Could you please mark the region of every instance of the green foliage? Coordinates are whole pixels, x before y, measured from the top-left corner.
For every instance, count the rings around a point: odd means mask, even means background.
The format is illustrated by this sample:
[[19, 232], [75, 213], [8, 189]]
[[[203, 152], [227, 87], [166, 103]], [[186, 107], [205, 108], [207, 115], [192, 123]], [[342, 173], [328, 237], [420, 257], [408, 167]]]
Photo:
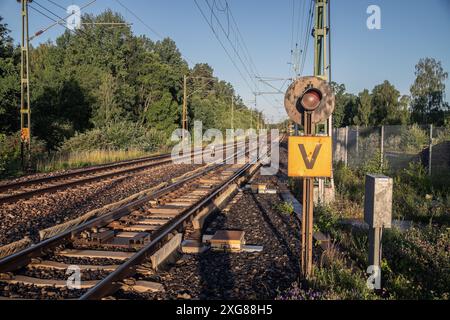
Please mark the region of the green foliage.
[[137, 124], [130, 122], [123, 121], [101, 128], [96, 128], [81, 134], [77, 134], [73, 137], [65, 142], [61, 148], [61, 152], [70, 152], [96, 150], [117, 150], [136, 149], [151, 152], [156, 150], [167, 143], [167, 138], [164, 133], [155, 129], [148, 130]]
[[336, 127], [343, 127], [352, 125], [356, 125], [366, 127], [370, 125], [375, 126], [386, 125], [407, 124], [410, 119], [410, 114], [409, 110], [410, 98], [407, 96], [400, 96], [400, 92], [388, 81], [384, 81], [383, 83], [374, 87], [371, 93], [366, 88], [356, 96], [346, 92], [345, 85], [332, 82], [331, 85], [334, 91], [336, 99], [335, 110], [333, 114], [333, 125]]
[[403, 119], [402, 112], [405, 108], [400, 105], [400, 93], [390, 82], [386, 80], [381, 84], [374, 87], [372, 91], [372, 108], [371, 121], [373, 125], [390, 125], [401, 124]]
[[339, 84], [332, 81], [331, 85], [335, 94], [335, 109], [333, 115], [333, 127], [342, 127], [353, 124], [353, 120], [357, 111], [357, 100], [356, 96], [346, 92], [346, 88], [344, 84]]
[[167, 136], [171, 134], [178, 126], [179, 120], [179, 107], [170, 94], [167, 91], [158, 102], [153, 103], [147, 111], [146, 118], [148, 126], [163, 133]]
[[436, 60], [433, 58], [424, 58], [419, 61], [415, 68], [415, 72], [416, 78], [414, 83], [410, 88], [412, 99], [412, 114], [413, 120], [419, 123], [434, 123], [441, 126], [444, 122], [445, 111], [449, 111], [449, 104], [444, 102], [445, 90], [445, 82], [448, 78], [448, 73], [444, 71], [441, 62]]
[[439, 144], [441, 143], [450, 141], [450, 120], [445, 122], [445, 127], [444, 125], [443, 130], [440, 130], [437, 135], [436, 138], [433, 139], [433, 143], [435, 144]]
[[329, 207], [323, 205], [319, 205], [314, 208], [314, 211], [316, 218], [314, 222], [317, 229], [319, 231], [326, 233], [330, 233], [336, 225], [339, 217], [337, 215], [329, 214], [327, 213], [331, 211]]
[[[389, 299], [449, 299], [450, 277], [448, 271], [450, 267], [450, 252], [447, 247], [450, 242], [450, 229], [446, 226], [429, 225], [422, 227], [414, 227], [405, 231], [401, 231], [395, 227], [389, 230], [384, 230], [382, 244], [383, 249], [382, 272], [382, 297]], [[351, 228], [339, 222], [340, 215], [331, 207], [318, 207], [315, 211], [315, 217], [322, 227], [321, 230], [327, 230], [334, 240], [363, 271], [367, 267], [368, 247], [367, 231]], [[355, 297], [354, 295], [362, 299], [375, 297], [365, 295], [367, 292], [361, 280], [357, 278], [358, 272], [351, 274], [336, 254], [329, 253], [321, 260], [326, 262], [326, 266], [316, 270], [317, 281], [323, 284], [318, 287], [327, 290], [327, 286], [332, 289], [338, 299]], [[352, 284], [357, 289], [353, 292], [346, 291]]]
[[117, 97], [119, 88], [118, 87], [117, 80], [110, 74], [104, 74], [99, 88], [95, 93], [97, 102], [95, 107], [95, 111], [94, 116], [92, 120], [96, 127], [104, 127], [113, 125], [122, 119], [124, 111], [120, 107], [118, 104]]
[[[166, 145], [167, 139], [173, 130], [181, 126], [181, 108], [183, 96], [183, 75], [189, 76], [187, 88], [189, 117], [205, 121], [205, 129], [212, 127], [224, 130], [231, 127], [230, 114], [231, 98], [234, 97], [234, 123], [236, 128], [248, 128], [250, 124], [250, 111], [236, 94], [231, 84], [214, 77], [212, 68], [206, 64], [199, 64], [190, 69], [173, 40], [168, 38], [155, 42], [144, 36], [134, 36], [129, 25], [111, 27], [99, 24], [94, 26], [90, 23], [115, 22], [126, 22], [122, 16], [109, 10], [97, 15], [84, 14], [82, 18], [82, 30], [74, 34], [68, 31], [52, 42], [41, 43], [37, 48], [30, 48], [30, 76], [32, 120], [32, 135], [45, 142], [48, 151], [53, 153], [57, 150], [76, 150], [81, 151], [99, 149], [136, 148], [140, 150], [151, 150]], [[6, 25], [2, 24], [0, 16], [0, 133], [13, 134], [19, 130], [20, 78], [20, 47], [15, 47]], [[253, 112], [253, 125], [261, 114]], [[2, 161], [12, 161], [12, 157], [3, 155]], [[202, 76], [209, 79], [194, 79]]]
[[444, 227], [430, 226], [423, 228], [414, 228], [402, 233], [395, 229], [385, 233], [383, 241], [383, 254], [389, 267], [383, 268], [383, 274], [385, 278], [385, 285], [392, 298], [403, 299], [448, 299], [450, 295], [450, 275], [448, 271], [450, 268], [450, 253], [447, 246], [450, 242], [450, 229]]
[[347, 268], [344, 261], [340, 259], [333, 259], [326, 267], [316, 268], [314, 272], [313, 286], [316, 290], [319, 289], [327, 292], [327, 298], [337, 300], [337, 299], [344, 300], [370, 300], [377, 299], [377, 296], [372, 291], [367, 288], [365, 275], [361, 272], [354, 273], [351, 269]]
[[5, 134], [0, 134], [0, 177], [8, 176], [13, 172], [20, 170], [20, 148], [18, 148], [17, 139], [11, 136], [7, 137]]
[[1, 23], [3, 19], [0, 15], [0, 133], [1, 132], [10, 134], [18, 130], [19, 122], [19, 111], [17, 106], [20, 104], [20, 86], [19, 71], [20, 51], [14, 48], [12, 39], [9, 35], [9, 31], [6, 24]]
[[363, 179], [358, 176], [356, 172], [345, 166], [345, 163], [339, 162], [334, 169], [334, 178], [337, 192], [342, 195], [348, 197], [353, 201], [360, 202], [362, 201], [363, 191]]
[[411, 126], [406, 126], [402, 128], [400, 144], [403, 151], [415, 153], [420, 152], [424, 149], [424, 146], [428, 145], [429, 139], [429, 135], [424, 131], [426, 130], [421, 129], [419, 125], [415, 124]]
[[408, 168], [404, 169], [395, 177], [394, 186], [394, 195], [393, 202], [394, 212], [397, 217], [401, 217], [425, 223], [433, 222], [446, 223], [450, 223], [450, 201], [448, 195], [449, 185], [448, 181], [444, 184], [436, 184], [433, 178], [429, 176], [424, 167], [418, 163], [411, 163]]
[[290, 202], [280, 202], [275, 205], [275, 210], [283, 214], [288, 215], [290, 216], [294, 214], [294, 207], [292, 203]]
[[353, 120], [354, 124], [361, 126], [365, 126], [363, 127], [369, 126], [370, 122], [371, 110], [372, 97], [367, 89], [365, 89], [365, 90], [360, 93], [359, 93], [357, 101], [357, 112]]
[[376, 151], [373, 156], [365, 161], [359, 170], [361, 175], [364, 176], [367, 174], [380, 174], [387, 173], [388, 169], [388, 164], [386, 160], [387, 159], [382, 159], [381, 151]]
[[[22, 168], [21, 159], [21, 151], [20, 134], [16, 133], [11, 135], [7, 135], [0, 133], [0, 178], [13, 177], [21, 173]], [[34, 137], [32, 137], [31, 152], [32, 160], [31, 158], [33, 164], [35, 162], [38, 155], [44, 153], [44, 143], [40, 141]]]

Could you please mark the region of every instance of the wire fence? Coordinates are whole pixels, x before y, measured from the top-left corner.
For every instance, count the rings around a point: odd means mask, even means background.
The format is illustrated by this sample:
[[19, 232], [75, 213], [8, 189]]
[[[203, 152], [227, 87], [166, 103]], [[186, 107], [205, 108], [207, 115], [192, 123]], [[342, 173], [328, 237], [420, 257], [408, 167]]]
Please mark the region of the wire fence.
[[357, 127], [333, 128], [333, 159], [335, 163], [341, 161], [351, 168], [357, 168], [365, 165], [370, 161], [378, 160], [382, 164], [386, 166], [392, 171], [396, 171], [408, 167], [409, 163], [414, 162], [422, 163], [427, 169], [429, 174], [442, 172], [444, 169], [447, 174], [450, 170], [450, 128], [446, 127], [435, 127], [431, 125], [419, 125], [403, 126], [400, 125], [396, 126], [368, 127]]

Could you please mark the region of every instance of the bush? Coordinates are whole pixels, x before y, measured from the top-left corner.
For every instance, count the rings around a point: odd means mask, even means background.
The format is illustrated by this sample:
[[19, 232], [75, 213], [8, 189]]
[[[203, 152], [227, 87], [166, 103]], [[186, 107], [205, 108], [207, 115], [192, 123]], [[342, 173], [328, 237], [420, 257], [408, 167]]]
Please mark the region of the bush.
[[7, 136], [3, 134], [0, 134], [0, 177], [5, 177], [10, 175], [14, 172], [18, 171], [20, 168], [20, 141], [18, 137], [12, 136]]
[[402, 170], [397, 176], [394, 181], [394, 190], [393, 205], [395, 216], [425, 223], [433, 222], [446, 223], [450, 223], [450, 200], [445, 188], [440, 189], [428, 175], [424, 167], [418, 163], [410, 163], [408, 168]]
[[123, 150], [132, 149], [141, 150], [147, 152], [152, 152], [159, 149], [159, 148], [167, 143], [167, 137], [162, 133], [153, 129], [148, 130], [138, 124], [127, 122], [119, 122], [119, 123], [106, 127], [94, 129], [81, 134], [76, 135], [64, 143], [60, 150], [62, 152], [93, 151], [94, 150]]
[[395, 229], [385, 233], [383, 240], [383, 255], [389, 263], [389, 267], [383, 268], [383, 273], [386, 280], [386, 287], [394, 298], [409, 299], [448, 299], [450, 291], [450, 253], [449, 249], [450, 237], [450, 229], [443, 227], [430, 226], [422, 229], [414, 228], [403, 233]]
[[282, 203], [275, 204], [274, 209], [283, 214], [288, 215], [290, 216], [294, 214], [294, 207], [292, 203], [290, 202], [280, 202]]
[[348, 197], [351, 200], [360, 203], [362, 203], [364, 188], [364, 179], [360, 176], [354, 171], [347, 167], [340, 161], [335, 167], [334, 172], [334, 177], [337, 190], [340, 195]]
[[326, 291], [327, 299], [364, 300], [373, 300], [378, 298], [366, 285], [366, 276], [361, 272], [355, 272], [345, 266], [345, 262], [340, 259], [333, 259], [329, 265], [318, 268], [315, 269], [313, 284], [313, 289]]
[[401, 139], [401, 144], [403, 151], [408, 152], [416, 153], [417, 152], [421, 152], [426, 145], [427, 145], [429, 141], [429, 137], [427, 133], [423, 130], [416, 123], [411, 126], [402, 128]]
[[[23, 173], [22, 171], [21, 156], [21, 146], [20, 135], [18, 132], [17, 134], [11, 135], [0, 134], [0, 178], [4, 178], [17, 176]], [[36, 138], [32, 138], [32, 149], [31, 151], [32, 155], [32, 159], [31, 168], [35, 168], [35, 161], [38, 154], [45, 152], [44, 143]]]
[[387, 162], [384, 158], [384, 160], [382, 163], [381, 151], [377, 151], [372, 157], [372, 158], [367, 159], [359, 169], [359, 174], [362, 178], [363, 177], [367, 174], [382, 174], [387, 172], [389, 167]]

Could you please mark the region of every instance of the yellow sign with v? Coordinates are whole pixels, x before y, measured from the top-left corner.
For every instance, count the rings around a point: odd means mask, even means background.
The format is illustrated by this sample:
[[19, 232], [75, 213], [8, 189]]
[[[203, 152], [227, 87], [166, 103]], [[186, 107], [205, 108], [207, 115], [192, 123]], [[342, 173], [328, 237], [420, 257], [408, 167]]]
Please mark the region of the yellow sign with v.
[[332, 142], [331, 137], [325, 136], [296, 136], [294, 137], [289, 137], [288, 146], [288, 177], [306, 177], [310, 178], [315, 177], [332, 177]]

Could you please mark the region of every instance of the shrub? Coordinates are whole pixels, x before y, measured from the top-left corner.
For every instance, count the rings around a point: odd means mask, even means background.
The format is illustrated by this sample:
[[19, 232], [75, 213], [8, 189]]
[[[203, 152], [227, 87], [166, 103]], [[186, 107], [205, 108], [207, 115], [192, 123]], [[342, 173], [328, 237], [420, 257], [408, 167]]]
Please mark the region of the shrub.
[[335, 258], [330, 260], [328, 265], [319, 268], [315, 268], [314, 278], [312, 281], [312, 287], [316, 290], [322, 290], [327, 292], [326, 297], [329, 299], [364, 300], [371, 299], [377, 299], [377, 296], [367, 287], [365, 275], [361, 272], [355, 272], [351, 269], [346, 267], [345, 262], [341, 259]]
[[294, 207], [292, 203], [290, 202], [282, 202], [275, 205], [275, 209], [279, 212], [283, 214], [288, 215], [290, 216], [294, 214]]
[[335, 167], [334, 172], [334, 176], [336, 187], [338, 193], [344, 196], [348, 197], [353, 201], [361, 203], [363, 198], [363, 184], [364, 180], [354, 171], [347, 167], [340, 161]]
[[[0, 134], [0, 178], [13, 177], [22, 174], [21, 153], [21, 145], [20, 136], [18, 132], [17, 134], [11, 135]], [[32, 140], [31, 147], [32, 159], [31, 168], [34, 168], [35, 165], [36, 155], [43, 153], [45, 150], [44, 143], [41, 141], [33, 137]]]
[[450, 291], [450, 252], [449, 248], [450, 238], [450, 229], [445, 227], [429, 226], [424, 228], [414, 228], [403, 233], [395, 229], [385, 233], [383, 241], [383, 255], [389, 263], [389, 268], [384, 268], [384, 274], [386, 278], [386, 286], [392, 293], [394, 297], [405, 299], [448, 299]]
[[151, 152], [156, 150], [167, 143], [167, 137], [162, 133], [153, 129], [148, 130], [138, 124], [124, 121], [113, 125], [101, 128], [97, 128], [75, 136], [65, 142], [61, 148], [61, 152], [68, 152], [100, 150], [119, 150], [136, 149]]
[[377, 151], [372, 157], [367, 159], [359, 169], [359, 175], [363, 177], [367, 174], [379, 174], [386, 173], [388, 170], [388, 166], [389, 168], [387, 161], [384, 159], [382, 163], [381, 151]]
[[401, 144], [403, 151], [416, 153], [417, 152], [421, 152], [428, 143], [429, 137], [425, 131], [420, 128], [416, 123], [411, 126], [402, 128], [401, 139]]

